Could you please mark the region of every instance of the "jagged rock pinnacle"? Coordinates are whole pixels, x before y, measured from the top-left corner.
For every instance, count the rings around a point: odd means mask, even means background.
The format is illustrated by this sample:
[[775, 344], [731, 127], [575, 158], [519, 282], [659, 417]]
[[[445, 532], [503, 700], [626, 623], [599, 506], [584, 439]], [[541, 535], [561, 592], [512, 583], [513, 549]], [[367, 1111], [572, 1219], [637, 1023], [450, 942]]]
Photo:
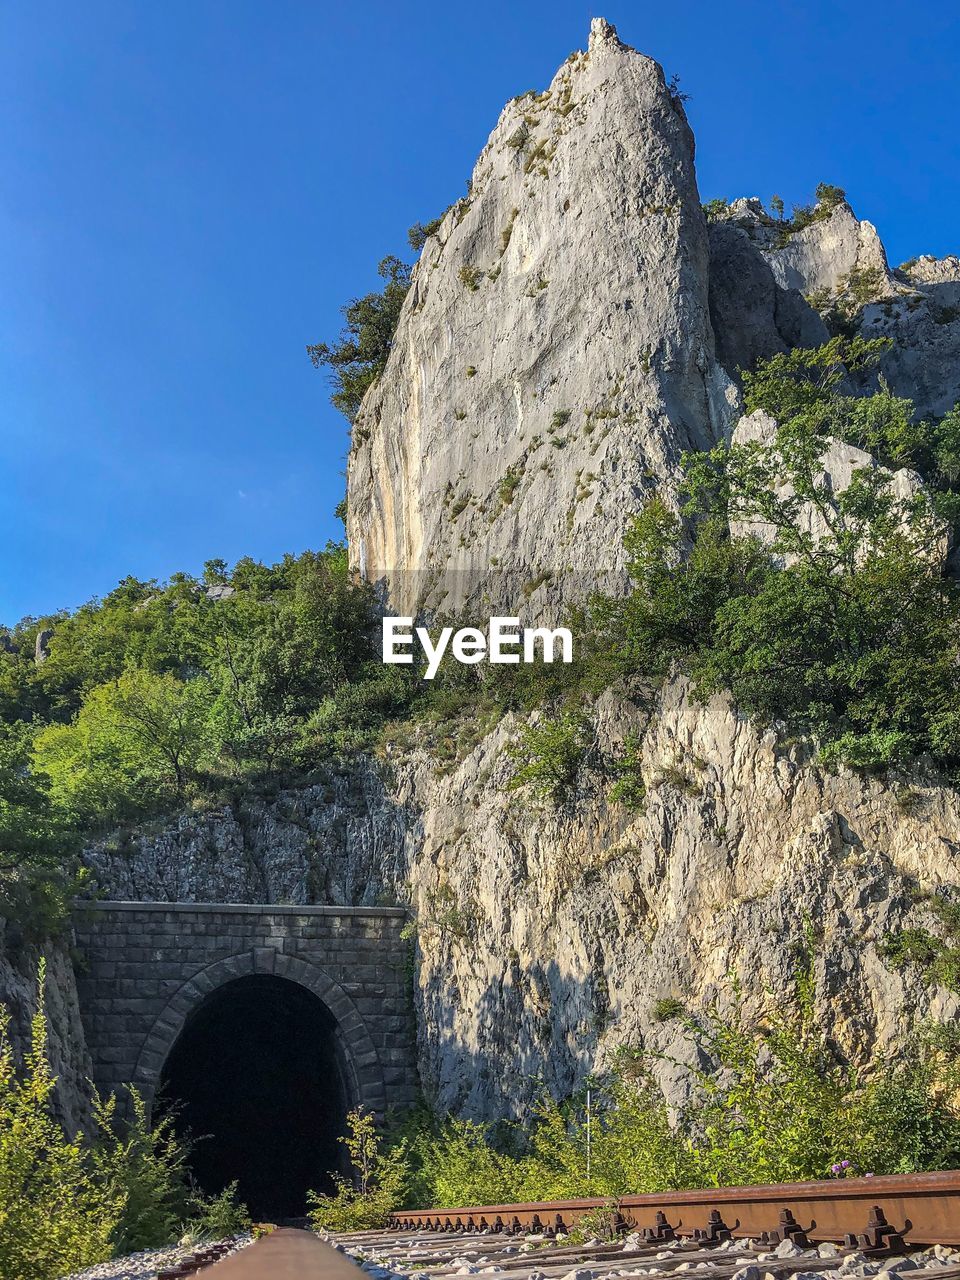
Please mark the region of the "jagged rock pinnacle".
[[611, 44], [619, 48], [627, 48], [620, 40], [615, 26], [602, 17], [592, 19], [588, 46], [591, 51], [603, 44]]
[[575, 598], [584, 582], [592, 592], [625, 572], [624, 529], [651, 492], [675, 486], [683, 451], [708, 447], [732, 425], [726, 376], [716, 363], [708, 310], [708, 245], [693, 164], [693, 137], [655, 62], [621, 44], [612, 24], [597, 18], [591, 26], [590, 52], [570, 55], [543, 92], [524, 94], [507, 104], [474, 169], [468, 192], [440, 221], [422, 249], [386, 368], [356, 416], [348, 474], [348, 536], [353, 566], [388, 591], [391, 605], [403, 613], [462, 607], [467, 599], [497, 600], [509, 616], [518, 602], [541, 613], [548, 602]]

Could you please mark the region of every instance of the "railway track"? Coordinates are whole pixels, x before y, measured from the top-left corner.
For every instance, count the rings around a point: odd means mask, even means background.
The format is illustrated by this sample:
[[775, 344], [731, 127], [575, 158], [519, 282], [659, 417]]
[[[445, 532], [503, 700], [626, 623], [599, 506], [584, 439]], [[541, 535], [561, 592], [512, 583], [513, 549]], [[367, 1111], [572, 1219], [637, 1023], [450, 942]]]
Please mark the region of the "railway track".
[[[456, 1280], [473, 1274], [504, 1280], [672, 1280], [675, 1273], [697, 1272], [696, 1280], [848, 1280], [869, 1276], [893, 1280], [910, 1272], [910, 1280], [960, 1280], [960, 1171], [933, 1174], [630, 1196], [617, 1201], [585, 1200], [410, 1211], [398, 1214], [384, 1230], [329, 1234], [323, 1241], [306, 1231], [280, 1229], [225, 1257], [213, 1250], [185, 1260], [161, 1280], [204, 1274], [212, 1280], [361, 1280], [364, 1273], [373, 1280]], [[616, 1238], [596, 1239], [588, 1228], [595, 1227], [599, 1210]], [[583, 1238], [571, 1243], [570, 1234], [580, 1222]]]
[[[850, 1247], [902, 1250], [905, 1245], [960, 1245], [960, 1170], [935, 1173], [648, 1194], [620, 1198], [613, 1209], [621, 1232], [638, 1231], [653, 1242], [687, 1238], [713, 1245], [729, 1238], [781, 1241], [801, 1234], [812, 1243], [845, 1243]], [[566, 1233], [582, 1217], [611, 1203], [603, 1200], [579, 1200], [537, 1204], [498, 1205], [456, 1209], [412, 1211], [396, 1215], [390, 1225], [396, 1231], [543, 1232], [549, 1237]]]

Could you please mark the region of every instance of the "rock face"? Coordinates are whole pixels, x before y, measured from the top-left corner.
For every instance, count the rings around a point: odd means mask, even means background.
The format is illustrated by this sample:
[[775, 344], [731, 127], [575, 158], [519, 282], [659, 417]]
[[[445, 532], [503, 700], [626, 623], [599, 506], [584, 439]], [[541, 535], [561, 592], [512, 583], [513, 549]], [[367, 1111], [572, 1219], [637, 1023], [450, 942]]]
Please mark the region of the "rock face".
[[[755, 360], [795, 346], [814, 346], [828, 339], [828, 329], [808, 298], [823, 308], [843, 299], [858, 330], [867, 338], [886, 337], [893, 341], [879, 368], [894, 393], [914, 399], [919, 415], [940, 417], [960, 401], [960, 260], [922, 257], [891, 272], [877, 229], [870, 222], [858, 220], [845, 200], [797, 233], [785, 234], [755, 198], [737, 200], [710, 228], [710, 305], [718, 353], [728, 373], [735, 377], [737, 368], [751, 368]], [[861, 390], [875, 385], [875, 374], [861, 380]]]
[[735, 377], [739, 369], [752, 369], [757, 361], [794, 347], [815, 347], [826, 341], [830, 335], [820, 316], [806, 301], [800, 289], [780, 284], [763, 247], [754, 236], [755, 220], [740, 221], [730, 218], [710, 223], [710, 308], [719, 359], [730, 376]]
[[90, 1123], [90, 1090], [88, 1082], [91, 1072], [80, 1015], [75, 978], [68, 947], [64, 942], [50, 942], [42, 949], [24, 943], [13, 927], [0, 920], [0, 1002], [9, 1016], [8, 1032], [16, 1060], [20, 1063], [30, 1042], [30, 1026], [37, 1007], [39, 965], [42, 953], [47, 965], [45, 992], [48, 1055], [52, 1072], [57, 1078], [54, 1102], [56, 1112], [68, 1133], [73, 1134]]
[[893, 345], [882, 361], [881, 368], [893, 391], [913, 399], [921, 415], [939, 418], [960, 401], [960, 263], [954, 256], [939, 260], [927, 257], [897, 272], [898, 288], [896, 296], [868, 304], [864, 310], [862, 328], [865, 337], [889, 337]]
[[[926, 988], [917, 971], [893, 971], [877, 953], [885, 932], [924, 919], [912, 888], [954, 885], [960, 837], [960, 796], [947, 789], [914, 786], [908, 794], [847, 773], [826, 774], [807, 761], [801, 749], [745, 723], [725, 697], [697, 704], [682, 679], [665, 685], [646, 725], [640, 768], [649, 797], [642, 815], [611, 802], [603, 761], [622, 754], [624, 734], [645, 727], [645, 716], [624, 695], [605, 694], [596, 707], [597, 747], [581, 774], [576, 797], [565, 810], [540, 809], [505, 787], [510, 765], [503, 751], [518, 729], [512, 716], [446, 773], [419, 748], [392, 759], [389, 778], [369, 764], [355, 790], [316, 788], [250, 804], [241, 819], [232, 811], [181, 821], [124, 849], [97, 852], [92, 859], [108, 896], [166, 897], [171, 888], [169, 858], [186, 871], [175, 892], [200, 899], [263, 900], [266, 875], [277, 898], [325, 902], [408, 901], [417, 920], [416, 994], [422, 1079], [429, 1098], [462, 1114], [492, 1117], [523, 1109], [542, 1081], [562, 1096], [625, 1043], [659, 1049], [682, 1060], [691, 1052], [674, 1022], [658, 1023], [654, 1003], [670, 995], [694, 1010], [730, 994], [726, 974], [739, 974], [751, 1009], [770, 999], [784, 1008], [794, 999], [795, 956], [810, 917], [821, 932], [816, 958], [817, 1016], [840, 1047], [855, 1058], [903, 1043], [923, 1017], [953, 1018], [960, 1007], [952, 994]], [[682, 1072], [664, 1065], [660, 1081], [673, 1104], [685, 1098]], [[319, 864], [331, 869], [325, 883], [309, 870]]]
[[450, 607], [476, 594], [479, 582], [514, 570], [523, 584], [579, 571], [587, 575], [623, 567], [622, 536], [628, 517], [655, 487], [672, 482], [682, 450], [707, 446], [727, 429], [729, 382], [715, 361], [707, 298], [708, 242], [694, 174], [694, 142], [679, 99], [669, 92], [659, 65], [622, 44], [609, 23], [594, 20], [588, 52], [572, 54], [543, 94], [527, 94], [507, 104], [474, 169], [467, 198], [452, 206], [422, 250], [385, 373], [367, 396], [354, 427], [348, 474], [348, 531], [353, 563], [371, 580], [387, 580], [393, 606]]

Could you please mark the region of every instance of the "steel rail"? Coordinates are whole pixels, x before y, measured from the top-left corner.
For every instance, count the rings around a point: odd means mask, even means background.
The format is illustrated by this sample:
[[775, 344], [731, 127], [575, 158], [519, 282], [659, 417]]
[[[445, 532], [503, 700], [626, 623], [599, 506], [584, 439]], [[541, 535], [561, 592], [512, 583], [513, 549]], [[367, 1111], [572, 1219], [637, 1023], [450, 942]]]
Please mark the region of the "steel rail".
[[389, 1223], [394, 1230], [542, 1232], [550, 1236], [570, 1228], [587, 1212], [612, 1206], [623, 1229], [641, 1231], [650, 1242], [686, 1237], [708, 1244], [731, 1238], [758, 1238], [774, 1243], [786, 1238], [814, 1243], [836, 1242], [863, 1249], [894, 1252], [906, 1246], [960, 1245], [960, 1169], [946, 1172], [659, 1193], [622, 1197], [616, 1200], [591, 1199], [397, 1212]]
[[279, 1228], [219, 1260], [208, 1259], [202, 1254], [186, 1258], [175, 1267], [159, 1274], [172, 1280], [200, 1275], [211, 1280], [362, 1280], [363, 1271], [340, 1251], [307, 1230]]

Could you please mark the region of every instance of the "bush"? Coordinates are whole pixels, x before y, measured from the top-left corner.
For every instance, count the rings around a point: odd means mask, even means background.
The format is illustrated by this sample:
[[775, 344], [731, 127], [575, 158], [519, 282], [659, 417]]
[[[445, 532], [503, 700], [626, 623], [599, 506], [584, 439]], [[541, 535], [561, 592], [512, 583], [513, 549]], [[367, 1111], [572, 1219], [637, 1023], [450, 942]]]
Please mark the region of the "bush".
[[438, 231], [446, 214], [452, 206], [452, 204], [438, 216], [425, 224], [418, 222], [412, 225], [408, 230], [407, 236], [409, 245], [414, 252], [420, 253], [428, 239]]
[[95, 1100], [95, 1117], [99, 1138], [90, 1155], [100, 1184], [114, 1187], [124, 1206], [112, 1236], [114, 1252], [121, 1255], [167, 1243], [178, 1236], [191, 1207], [187, 1168], [189, 1148], [177, 1138], [171, 1117], [163, 1117], [152, 1128], [141, 1096], [133, 1086], [129, 1086], [130, 1119], [121, 1124], [117, 1123], [115, 1097]]
[[826, 183], [819, 183], [815, 192], [816, 203], [812, 205], [804, 205], [794, 206], [792, 217], [789, 221], [782, 222], [782, 200], [780, 206], [781, 246], [785, 243], [790, 234], [800, 231], [813, 223], [830, 217], [838, 206], [846, 200], [846, 193], [842, 188]]
[[960, 905], [951, 898], [936, 895], [925, 899], [925, 905], [940, 927], [943, 936], [935, 936], [924, 928], [912, 927], [887, 934], [880, 945], [881, 954], [895, 967], [902, 968], [909, 964], [918, 966], [929, 983], [942, 986], [951, 991], [960, 994]]
[[187, 1234], [193, 1239], [220, 1240], [247, 1232], [252, 1225], [248, 1209], [238, 1200], [238, 1184], [234, 1180], [219, 1195], [211, 1196], [192, 1194], [188, 1201]]
[[942, 1036], [917, 1044], [894, 1060], [877, 1059], [861, 1074], [839, 1059], [815, 1019], [809, 954], [797, 979], [796, 1012], [747, 1016], [735, 983], [728, 993], [729, 1012], [713, 1007], [697, 1020], [677, 1009], [688, 1038], [698, 1048], [693, 1060], [710, 1062], [709, 1068], [682, 1067], [692, 1088], [692, 1101], [672, 1118], [650, 1074], [651, 1058], [623, 1052], [618, 1067], [603, 1081], [593, 1081], [589, 1116], [584, 1094], [562, 1105], [545, 1098], [525, 1123], [497, 1128], [456, 1120], [437, 1125], [419, 1116], [419, 1131], [407, 1137], [408, 1181], [420, 1205], [447, 1207], [598, 1196], [614, 1203], [624, 1195], [675, 1189], [829, 1178], [845, 1162], [850, 1173], [899, 1173], [955, 1167], [960, 1157], [960, 1117], [950, 1103], [960, 1079], [956, 1039]]
[[80, 1138], [68, 1139], [50, 1113], [55, 1085], [46, 1054], [46, 1031], [43, 989], [45, 970], [41, 964], [38, 1009], [32, 1021], [30, 1046], [20, 1079], [16, 1074], [9, 1037], [9, 1014], [0, 1010], [0, 1274], [7, 1280], [49, 1280], [110, 1258], [125, 1206], [124, 1192], [112, 1178], [104, 1180]]
[[391, 1149], [383, 1151], [373, 1116], [360, 1110], [353, 1110], [347, 1116], [348, 1134], [340, 1139], [349, 1152], [353, 1174], [352, 1179], [334, 1173], [337, 1190], [333, 1196], [308, 1192], [309, 1217], [315, 1230], [353, 1231], [384, 1227], [393, 1212], [400, 1207], [408, 1175], [405, 1147], [403, 1143]]
[[132, 1116], [125, 1124], [117, 1121], [115, 1097], [94, 1101], [95, 1139], [68, 1138], [51, 1112], [56, 1081], [49, 1067], [44, 993], [45, 965], [41, 962], [38, 979], [38, 1006], [31, 1025], [30, 1045], [21, 1073], [16, 1073], [9, 1036], [9, 1013], [0, 1009], [0, 1274], [6, 1280], [49, 1280], [129, 1252], [162, 1246], [178, 1238], [192, 1214], [196, 1228], [218, 1233], [229, 1222], [232, 1234], [246, 1214], [234, 1201], [234, 1187], [211, 1200], [192, 1191], [186, 1173], [188, 1148], [178, 1140], [169, 1117], [151, 1128], [140, 1095], [131, 1087]]
[[519, 741], [508, 750], [516, 765], [508, 785], [511, 789], [528, 788], [537, 797], [559, 805], [567, 798], [575, 785], [577, 773], [586, 750], [587, 740], [587, 726], [582, 716], [572, 711], [562, 711], [555, 720], [543, 720], [523, 727]]
[[703, 212], [708, 221], [717, 220], [723, 217], [729, 207], [729, 202], [724, 198], [715, 198], [703, 204], [702, 207]]
[[657, 1022], [666, 1022], [683, 1017], [686, 1013], [686, 1007], [682, 1001], [675, 997], [663, 997], [656, 1001], [651, 1012], [652, 1019]]

